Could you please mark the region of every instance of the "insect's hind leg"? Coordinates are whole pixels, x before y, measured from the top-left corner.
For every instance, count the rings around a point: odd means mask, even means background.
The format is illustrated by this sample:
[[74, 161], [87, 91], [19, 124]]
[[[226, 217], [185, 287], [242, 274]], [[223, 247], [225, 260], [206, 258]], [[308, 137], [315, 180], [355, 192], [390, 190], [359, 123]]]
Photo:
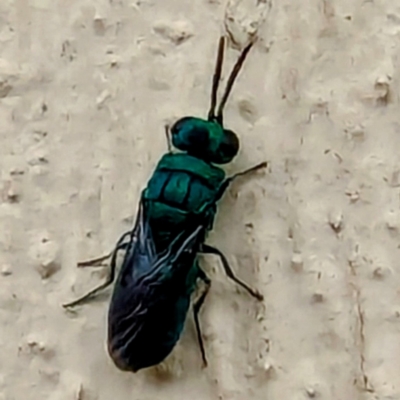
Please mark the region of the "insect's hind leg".
[[96, 294], [100, 291], [111, 285], [114, 280], [115, 276], [116, 263], [116, 259], [118, 251], [125, 249], [130, 244], [128, 243], [118, 245], [113, 252], [112, 257], [109, 274], [107, 280], [105, 282], [89, 292], [85, 295], [80, 298], [69, 303], [63, 304], [63, 307], [66, 308], [73, 307], [79, 304], [81, 304], [87, 301]]
[[116, 261], [117, 255], [119, 250], [123, 250], [127, 248], [130, 243], [131, 242], [123, 243], [126, 237], [132, 234], [132, 231], [128, 231], [121, 236], [116, 245], [115, 249], [111, 252], [110, 256], [105, 256], [101, 257], [85, 262], [85, 266], [94, 265], [89, 262], [91, 262], [100, 260], [102, 261], [112, 256], [110, 267], [110, 271], [107, 280], [103, 284], [92, 290], [85, 295], [78, 299], [69, 303], [63, 304], [63, 307], [66, 308], [73, 307], [77, 305], [85, 302], [99, 292], [107, 287], [113, 282], [115, 277]]
[[232, 280], [237, 284], [246, 290], [249, 294], [257, 299], [257, 300], [262, 301], [264, 296], [256, 290], [250, 287], [243, 281], [236, 277], [223, 253], [218, 249], [208, 245], [204, 244], [199, 252], [206, 254], [213, 254], [219, 256], [226, 274]]
[[92, 267], [102, 267], [106, 265], [101, 262], [108, 260], [112, 255], [113, 253], [113, 251], [103, 256], [88, 260], [76, 263], [79, 268]]
[[204, 287], [203, 292], [201, 295], [196, 301], [193, 306], [194, 318], [197, 336], [198, 341], [201, 353], [203, 363], [203, 367], [207, 367], [207, 362], [204, 345], [200, 326], [199, 315], [200, 310], [203, 304], [211, 286], [211, 281], [205, 273], [205, 272], [198, 267], [199, 273], [198, 278], [202, 280], [205, 284], [205, 289]]

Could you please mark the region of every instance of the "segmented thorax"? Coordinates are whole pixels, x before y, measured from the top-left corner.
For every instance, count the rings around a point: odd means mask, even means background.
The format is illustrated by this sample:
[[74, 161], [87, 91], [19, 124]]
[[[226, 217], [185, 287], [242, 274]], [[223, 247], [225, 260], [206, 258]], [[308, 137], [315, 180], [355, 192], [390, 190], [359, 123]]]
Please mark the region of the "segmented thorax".
[[149, 182], [144, 194], [148, 201], [148, 211], [152, 230], [156, 243], [166, 240], [173, 239], [176, 234], [187, 228], [189, 223], [193, 220], [193, 214], [198, 214], [208, 218], [215, 212], [215, 200], [220, 186], [224, 180], [225, 174], [223, 170], [196, 157], [183, 153], [168, 153], [161, 158]]

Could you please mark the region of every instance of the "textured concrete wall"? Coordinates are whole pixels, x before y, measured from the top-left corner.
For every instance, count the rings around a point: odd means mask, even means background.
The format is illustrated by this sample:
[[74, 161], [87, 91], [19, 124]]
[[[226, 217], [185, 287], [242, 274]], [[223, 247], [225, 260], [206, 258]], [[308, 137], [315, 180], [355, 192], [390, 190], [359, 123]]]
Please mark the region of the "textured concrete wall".
[[[400, 7], [395, 1], [319, 0], [266, 2], [253, 0], [222, 2], [215, 0], [97, 0], [1, 0], [0, 9], [0, 400], [66, 400], [241, 399], [296, 400], [311, 398], [339, 400], [374, 399], [400, 399], [399, 197], [400, 177], [399, 69]], [[104, 280], [105, 269], [76, 269], [76, 262], [109, 251], [134, 218], [139, 195], [160, 156], [167, 150], [163, 125], [185, 115], [206, 115], [218, 37], [223, 31], [230, 33], [232, 47], [241, 47], [252, 32], [260, 37], [248, 58], [226, 110], [225, 124], [239, 134], [242, 145], [240, 154], [226, 170], [230, 173], [268, 159], [268, 171], [234, 184], [221, 203], [216, 225], [208, 241], [224, 250], [238, 275], [261, 290], [266, 298], [261, 305], [230, 283], [222, 273], [218, 260], [209, 255], [202, 262], [214, 282], [201, 316], [210, 366], [203, 371], [191, 319], [173, 355], [160, 367], [134, 374], [120, 372], [112, 365], [105, 348], [107, 302], [109, 292], [72, 313], [65, 312], [60, 304], [76, 298]], [[239, 52], [231, 47], [224, 67], [231, 66]]]

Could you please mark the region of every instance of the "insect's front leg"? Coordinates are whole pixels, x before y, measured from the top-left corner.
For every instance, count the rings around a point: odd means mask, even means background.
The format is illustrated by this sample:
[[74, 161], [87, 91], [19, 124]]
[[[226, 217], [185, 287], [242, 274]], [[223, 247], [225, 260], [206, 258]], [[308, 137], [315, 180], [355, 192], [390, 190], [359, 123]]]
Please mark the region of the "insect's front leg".
[[172, 147], [171, 140], [170, 129], [169, 125], [164, 125], [165, 133], [167, 141], [167, 146], [169, 154], [171, 151], [172, 153]]
[[237, 178], [258, 171], [258, 170], [266, 168], [268, 164], [267, 162], [263, 162], [261, 163], [256, 165], [250, 168], [235, 174], [225, 180], [220, 187], [218, 193], [216, 197], [216, 201], [218, 201], [223, 195], [226, 190], [233, 181]]
[[243, 171], [239, 172], [228, 178], [231, 182], [235, 179], [240, 176], [243, 176], [256, 171], [260, 169], [263, 169], [267, 167], [268, 166], [268, 162], [264, 161], [264, 162], [258, 164], [250, 168]]
[[258, 290], [254, 289], [249, 286], [243, 281], [236, 277], [227, 260], [223, 253], [218, 249], [208, 245], [203, 244], [199, 252], [206, 254], [213, 254], [219, 256], [226, 274], [232, 280], [237, 284], [246, 290], [250, 295], [254, 297], [261, 302], [263, 300], [263, 296]]
[[200, 326], [199, 317], [199, 313], [211, 286], [211, 281], [205, 273], [205, 272], [198, 267], [199, 272], [198, 277], [200, 279], [205, 283], [205, 287], [200, 297], [196, 301], [193, 306], [194, 318], [197, 336], [202, 358], [203, 363], [203, 367], [207, 367], [208, 363], [206, 358], [204, 345]]

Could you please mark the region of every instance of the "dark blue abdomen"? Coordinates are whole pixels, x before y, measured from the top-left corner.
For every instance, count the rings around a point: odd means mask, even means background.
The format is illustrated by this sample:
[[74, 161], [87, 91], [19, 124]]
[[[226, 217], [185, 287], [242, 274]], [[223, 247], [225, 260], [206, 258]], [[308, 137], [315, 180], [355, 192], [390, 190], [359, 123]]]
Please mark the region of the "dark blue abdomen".
[[118, 368], [129, 371], [137, 371], [160, 363], [170, 354], [180, 337], [183, 330], [190, 303], [191, 295], [195, 286], [198, 275], [198, 269], [197, 262], [193, 260], [172, 267], [172, 276], [166, 270], [161, 270], [161, 274], [150, 279], [135, 279], [126, 286], [121, 286], [117, 283], [110, 306], [108, 318], [108, 350], [111, 357]]

